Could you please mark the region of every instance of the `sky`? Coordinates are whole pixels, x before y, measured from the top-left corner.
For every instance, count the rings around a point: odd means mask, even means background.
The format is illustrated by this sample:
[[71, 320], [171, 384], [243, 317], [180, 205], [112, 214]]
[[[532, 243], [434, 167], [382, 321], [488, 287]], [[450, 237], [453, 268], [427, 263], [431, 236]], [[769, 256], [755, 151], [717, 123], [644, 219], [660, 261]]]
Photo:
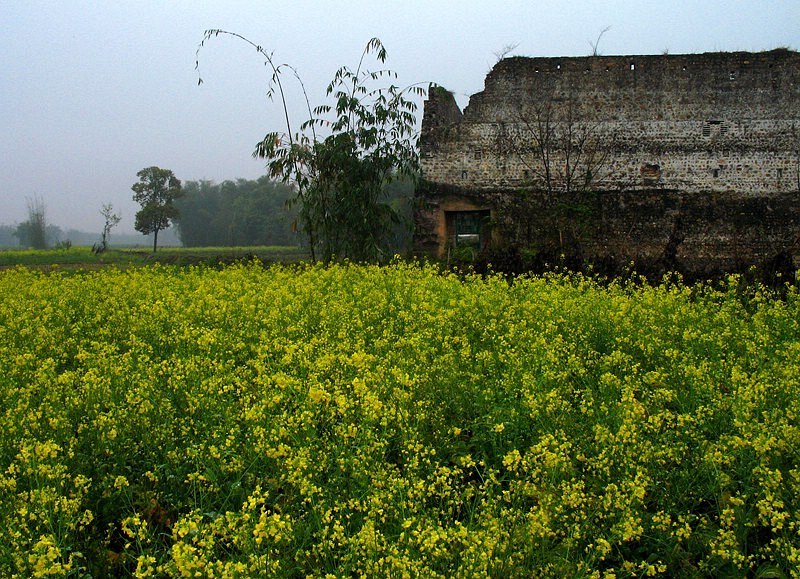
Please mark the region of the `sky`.
[[[800, 50], [800, 0], [581, 0], [475, 1], [471, 0], [337, 1], [318, 0], [154, 1], [1, 0], [0, 5], [0, 129], [0, 224], [12, 225], [26, 220], [28, 202], [39, 198], [46, 207], [48, 222], [67, 230], [101, 231], [104, 222], [99, 209], [109, 202], [123, 216], [116, 232], [132, 232], [137, 205], [133, 202], [131, 188], [140, 169], [154, 165], [172, 170], [181, 181], [256, 179], [264, 174], [264, 162], [251, 157], [255, 145], [265, 134], [286, 126], [280, 106], [266, 98], [269, 75], [256, 51], [235, 38], [217, 37], [196, 53], [206, 28], [235, 31], [272, 52], [275, 60], [296, 66], [314, 105], [324, 103], [324, 90], [340, 65], [355, 67], [369, 38], [379, 37], [388, 52], [387, 67], [398, 73], [397, 85], [434, 82], [454, 92], [462, 109], [471, 95], [482, 90], [485, 76], [506, 46], [515, 46], [512, 56], [588, 56], [603, 29], [597, 50], [602, 55], [759, 51], [782, 47]], [[299, 91], [288, 85], [295, 125], [302, 122]]]

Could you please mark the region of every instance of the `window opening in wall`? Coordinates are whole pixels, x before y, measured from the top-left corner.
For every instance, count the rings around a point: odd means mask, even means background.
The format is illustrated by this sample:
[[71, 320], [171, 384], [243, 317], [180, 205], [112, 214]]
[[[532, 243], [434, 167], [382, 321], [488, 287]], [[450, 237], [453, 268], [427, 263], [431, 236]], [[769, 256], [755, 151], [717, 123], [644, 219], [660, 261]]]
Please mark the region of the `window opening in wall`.
[[635, 63], [631, 63], [630, 66], [630, 70], [633, 71], [635, 70]]
[[481, 160], [482, 158], [482, 151], [480, 150], [475, 150], [474, 153], [474, 159], [477, 160]]
[[728, 127], [724, 125], [721, 120], [709, 120], [704, 123], [702, 130], [702, 134], [704, 137], [708, 137], [719, 134], [724, 134], [728, 132]]
[[474, 210], [472, 211], [454, 211], [446, 212], [446, 221], [448, 236], [452, 243], [456, 247], [470, 247], [478, 249], [482, 248], [485, 244], [488, 238], [488, 224], [490, 216], [490, 210]]
[[718, 178], [719, 177], [720, 169], [718, 168], [716, 168], [712, 170], [712, 173], [714, 178]]
[[730, 71], [729, 78], [731, 81], [735, 80], [735, 73]]
[[783, 170], [782, 168], [778, 168], [777, 171], [777, 176], [778, 180], [781, 180], [783, 177]]
[[461, 178], [465, 180], [468, 178], [468, 171], [464, 170], [462, 170], [461, 174]]
[[645, 184], [650, 185], [656, 184], [660, 181], [662, 173], [661, 167], [657, 164], [643, 164], [640, 169], [640, 174]]

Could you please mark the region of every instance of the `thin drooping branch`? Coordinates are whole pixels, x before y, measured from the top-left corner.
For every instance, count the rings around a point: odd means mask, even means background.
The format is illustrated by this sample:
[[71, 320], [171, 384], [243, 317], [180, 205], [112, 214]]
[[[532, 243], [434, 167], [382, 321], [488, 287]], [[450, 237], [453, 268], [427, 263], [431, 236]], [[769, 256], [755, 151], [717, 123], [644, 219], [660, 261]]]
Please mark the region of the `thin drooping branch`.
[[[220, 35], [226, 35], [237, 38], [255, 48], [258, 53], [262, 55], [272, 71], [271, 84], [267, 94], [270, 99], [274, 93], [274, 86], [277, 86], [283, 109], [287, 130], [287, 134], [290, 144], [292, 143], [292, 130], [285, 93], [281, 81], [281, 68], [288, 67], [288, 65], [275, 65], [272, 53], [268, 53], [260, 46], [242, 35], [237, 33], [219, 29], [210, 29], [205, 31], [203, 38], [196, 51], [196, 56], [195, 69], [199, 72], [199, 52], [204, 46], [207, 41]], [[202, 77], [198, 77], [198, 85], [203, 83]]]
[[[425, 93], [419, 85], [412, 85], [402, 90], [393, 85], [375, 87], [376, 83], [397, 77], [391, 70], [370, 71], [366, 67], [366, 57], [372, 53], [381, 64], [386, 60], [386, 51], [379, 39], [371, 39], [362, 52], [355, 70], [345, 65], [338, 69], [326, 91], [329, 102], [313, 108], [297, 69], [287, 64], [276, 64], [273, 54], [239, 34], [221, 30], [207, 30], [198, 50], [211, 38], [224, 34], [244, 41], [262, 55], [272, 72], [268, 97], [278, 93], [283, 109], [287, 133], [270, 132], [256, 146], [254, 156], [265, 159], [270, 176], [295, 185], [297, 189], [295, 200], [300, 205], [299, 220], [308, 237], [313, 261], [317, 247], [326, 261], [336, 257], [371, 259], [382, 253], [379, 241], [394, 216], [394, 210], [380, 202], [385, 186], [401, 176], [415, 176], [418, 171], [418, 158], [414, 136], [417, 105], [408, 97]], [[288, 97], [280, 77], [289, 70], [301, 87], [308, 117], [294, 134], [289, 117]], [[324, 128], [327, 136], [320, 138], [316, 128]]]

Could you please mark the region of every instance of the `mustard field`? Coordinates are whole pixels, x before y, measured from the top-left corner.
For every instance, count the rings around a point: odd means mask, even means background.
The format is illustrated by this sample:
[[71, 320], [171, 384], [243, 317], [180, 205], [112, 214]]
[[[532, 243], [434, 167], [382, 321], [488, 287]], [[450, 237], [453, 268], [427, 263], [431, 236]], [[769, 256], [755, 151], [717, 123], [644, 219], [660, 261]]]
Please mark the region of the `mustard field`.
[[386, 266], [176, 268], [167, 266], [44, 273], [21, 268], [0, 271], [0, 576], [275, 577], [800, 577], [800, 300], [795, 289], [780, 300], [732, 279], [722, 288], [622, 284], [601, 285], [576, 275], [517, 279], [442, 274], [432, 266], [397, 264]]

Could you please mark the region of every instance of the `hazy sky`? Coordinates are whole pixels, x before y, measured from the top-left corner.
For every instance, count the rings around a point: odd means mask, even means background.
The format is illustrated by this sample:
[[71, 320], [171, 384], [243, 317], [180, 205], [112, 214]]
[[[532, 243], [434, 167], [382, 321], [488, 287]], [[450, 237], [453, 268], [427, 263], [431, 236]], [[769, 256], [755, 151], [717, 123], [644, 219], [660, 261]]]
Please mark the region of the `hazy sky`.
[[379, 36], [389, 53], [388, 66], [399, 73], [399, 84], [433, 81], [455, 92], [462, 108], [470, 95], [483, 89], [483, 79], [504, 46], [519, 43], [513, 54], [535, 56], [587, 55], [602, 29], [609, 26], [597, 49], [605, 55], [767, 50], [778, 47], [800, 48], [800, 0], [617, 0], [439, 1], [435, 0], [375, 1], [155, 1], [1, 0], [0, 5], [0, 125], [5, 136], [0, 145], [0, 224], [12, 224], [27, 220], [26, 200], [38, 196], [46, 205], [49, 222], [61, 227], [97, 231], [102, 228], [101, 205], [111, 202], [124, 216], [117, 231], [132, 231], [136, 206], [130, 189], [140, 169], [153, 165], [171, 169], [181, 180], [255, 178], [263, 174], [263, 162], [250, 157], [254, 146], [267, 132], [283, 128], [282, 110], [265, 98], [268, 76], [256, 52], [240, 42], [220, 36], [200, 51], [201, 86], [195, 68], [195, 52], [206, 28], [221, 28], [240, 33], [275, 53], [275, 60], [297, 66], [315, 105], [321, 103], [324, 89], [339, 65], [355, 65], [367, 40]]

